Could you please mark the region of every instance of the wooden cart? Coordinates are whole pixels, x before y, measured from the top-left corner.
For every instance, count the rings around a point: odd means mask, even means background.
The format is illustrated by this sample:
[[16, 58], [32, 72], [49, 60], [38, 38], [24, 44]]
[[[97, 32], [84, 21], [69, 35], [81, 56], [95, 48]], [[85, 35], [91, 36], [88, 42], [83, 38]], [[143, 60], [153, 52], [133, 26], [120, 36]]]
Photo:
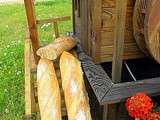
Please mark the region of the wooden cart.
[[[89, 94], [91, 106], [91, 110], [94, 116], [93, 118], [97, 120], [112, 120], [116, 119], [120, 120], [120, 114], [119, 114], [122, 109], [116, 109], [119, 107], [115, 103], [123, 102], [126, 98], [131, 96], [137, 92], [144, 92], [150, 95], [160, 95], [160, 65], [155, 63], [150, 60], [135, 60], [127, 61], [126, 66], [127, 70], [122, 69], [123, 65], [122, 63], [123, 59], [123, 53], [125, 33], [125, 26], [127, 6], [127, 0], [116, 0], [116, 8], [115, 23], [115, 27], [114, 32], [115, 30], [114, 38], [113, 61], [104, 63], [95, 64], [92, 59], [86, 53], [86, 49], [83, 42], [84, 42], [85, 38], [78, 36], [81, 34], [85, 37], [85, 33], [77, 34], [76, 29], [77, 29], [76, 24], [76, 17], [74, 11], [73, 13], [74, 35], [83, 41], [77, 47], [77, 52], [83, 68], [85, 74], [87, 89]], [[55, 32], [57, 37], [59, 36], [57, 26], [57, 21], [62, 21], [69, 20], [71, 17], [66, 17], [54, 19], [36, 20], [34, 13], [34, 6], [32, 0], [24, 0], [26, 11], [27, 18], [28, 22], [28, 28], [25, 41], [25, 84], [25, 114], [24, 119], [31, 120], [34, 114], [39, 117], [39, 111], [37, 98], [36, 91], [36, 86], [35, 82], [36, 78], [36, 66], [38, 62], [39, 58], [36, 54], [37, 49], [40, 47], [38, 39], [37, 28], [37, 24], [42, 23], [46, 23], [50, 22], [54, 23]], [[138, 70], [135, 71], [142, 73], [138, 79], [144, 79], [137, 81], [133, 81], [134, 76], [131, 71], [127, 63], [129, 63], [133, 66], [137, 67], [140, 66]], [[148, 71], [141, 69], [149, 62], [151, 71], [147, 72]], [[74, 6], [79, 2], [73, 0], [73, 10], [79, 6]], [[124, 120], [129, 118], [123, 116], [122, 119]], [[141, 66], [140, 67], [141, 63], [146, 63]], [[85, 30], [83, 27], [81, 31]], [[94, 0], [95, 3], [98, 0]], [[79, 12], [85, 12], [84, 10]], [[118, 115], [118, 118], [114, 117]], [[121, 80], [124, 78], [125, 81]], [[85, 7], [84, 5], [80, 7]], [[133, 76], [127, 77], [131, 75]]]

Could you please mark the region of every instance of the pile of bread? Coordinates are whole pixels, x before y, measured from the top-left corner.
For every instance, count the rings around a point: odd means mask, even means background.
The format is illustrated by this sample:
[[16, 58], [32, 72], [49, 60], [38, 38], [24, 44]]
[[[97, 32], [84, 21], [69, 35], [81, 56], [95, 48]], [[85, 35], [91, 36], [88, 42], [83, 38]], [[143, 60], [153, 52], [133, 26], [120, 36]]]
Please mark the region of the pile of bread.
[[[83, 76], [83, 74], [80, 62], [77, 58], [76, 55], [75, 51], [73, 49], [76, 45], [76, 41], [74, 38], [70, 37], [61, 37], [56, 39], [53, 43], [46, 46], [42, 47], [37, 51], [37, 56], [38, 54], [41, 58], [38, 64], [37, 69], [37, 76], [38, 94], [38, 98], [39, 106], [40, 110], [41, 120], [60, 120], [62, 119], [61, 108], [61, 97], [62, 92], [60, 92], [60, 86], [62, 86], [65, 100], [65, 103], [67, 111], [68, 120], [91, 120], [91, 116], [90, 111], [88, 95], [86, 91]], [[57, 63], [58, 63], [58, 67], [60, 67], [60, 71], [61, 81], [56, 77], [60, 75], [56, 75], [55, 68], [57, 67]]]

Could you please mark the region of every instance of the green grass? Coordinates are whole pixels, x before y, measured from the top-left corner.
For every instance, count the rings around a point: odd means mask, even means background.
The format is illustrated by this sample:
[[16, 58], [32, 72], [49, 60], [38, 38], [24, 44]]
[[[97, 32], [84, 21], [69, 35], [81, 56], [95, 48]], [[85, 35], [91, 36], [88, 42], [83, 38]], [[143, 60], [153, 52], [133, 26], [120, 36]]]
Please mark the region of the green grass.
[[[23, 58], [24, 54], [24, 40], [26, 28], [26, 18], [25, 16], [24, 5], [13, 4], [11, 5], [0, 5], [0, 120], [21, 120], [24, 113], [24, 62]], [[40, 2], [36, 4], [36, 14], [38, 19], [46, 18], [50, 18], [54, 17], [61, 16], [71, 15], [71, 4], [70, 0], [51, 0], [53, 1], [42, 3], [40, 3]], [[53, 29], [52, 25], [41, 25], [37, 28], [39, 28], [39, 37], [42, 42], [53, 41]], [[66, 22], [61, 24], [60, 23], [60, 28], [61, 34], [65, 34], [66, 31], [72, 31], [71, 22]]]

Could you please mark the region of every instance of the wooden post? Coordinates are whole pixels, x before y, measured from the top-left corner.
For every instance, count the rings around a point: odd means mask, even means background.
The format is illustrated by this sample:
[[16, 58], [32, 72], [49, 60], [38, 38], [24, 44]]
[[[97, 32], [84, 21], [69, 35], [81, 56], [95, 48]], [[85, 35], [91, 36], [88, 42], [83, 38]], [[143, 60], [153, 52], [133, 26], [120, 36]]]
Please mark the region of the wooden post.
[[58, 24], [56, 20], [54, 23], [53, 21], [54, 27], [55, 37], [58, 38], [59, 36]]
[[75, 8], [76, 10], [75, 6], [76, 8], [75, 3], [77, 1], [73, 0], [72, 1], [72, 17], [73, 27], [72, 25], [73, 29], [73, 32], [74, 36], [76, 31], [75, 30]]
[[[116, 0], [116, 19], [115, 23], [114, 38], [114, 49], [113, 54], [112, 71], [112, 80], [114, 83], [118, 83], [121, 82], [121, 75], [122, 69], [123, 55], [124, 47], [125, 31], [126, 16], [127, 6], [127, 0]], [[109, 105], [109, 111], [108, 109], [109, 115], [108, 119], [111, 120], [117, 120], [119, 119], [117, 115], [118, 111], [118, 109], [117, 111], [119, 105], [117, 104], [112, 104], [114, 105]]]
[[114, 48], [113, 55], [112, 72], [112, 79], [114, 83], [119, 83], [121, 80], [122, 62], [123, 60], [123, 53], [125, 34], [125, 28], [126, 18], [127, 4], [127, 0], [116, 0], [116, 20], [115, 24], [114, 39]]
[[39, 47], [38, 35], [36, 23], [36, 19], [34, 13], [34, 9], [32, 0], [24, 0], [24, 1], [26, 12], [28, 23], [28, 24], [30, 35], [32, 46], [33, 51], [36, 64], [37, 62], [38, 64], [39, 58], [36, 54], [36, 52]]

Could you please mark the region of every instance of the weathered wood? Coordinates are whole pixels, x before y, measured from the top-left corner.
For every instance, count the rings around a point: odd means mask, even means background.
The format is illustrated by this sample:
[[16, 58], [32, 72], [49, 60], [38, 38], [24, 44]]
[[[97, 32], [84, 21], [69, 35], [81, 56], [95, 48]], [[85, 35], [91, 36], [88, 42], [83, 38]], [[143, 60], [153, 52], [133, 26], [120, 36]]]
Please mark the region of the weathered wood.
[[116, 21], [115, 26], [117, 27], [115, 27], [114, 44], [113, 56], [112, 73], [112, 78], [113, 82], [117, 83], [121, 81], [121, 73], [122, 67], [123, 53], [124, 43], [125, 27], [126, 16], [127, 6], [127, 0], [117, 0], [116, 3], [116, 19], [115, 17]]
[[[75, 17], [75, 25], [76, 35], [78, 38], [83, 38], [81, 39], [82, 46], [87, 54], [92, 57], [94, 62], [97, 63], [112, 61], [112, 58], [113, 54], [110, 58], [110, 53], [108, 53], [104, 50], [103, 52], [100, 48], [102, 47], [109, 46], [114, 46], [113, 40], [114, 38], [115, 22], [116, 12], [116, 0], [98, 0], [100, 1], [94, 0], [90, 0], [82, 1], [84, 0], [79, 0], [81, 5], [83, 6], [83, 9], [80, 14], [81, 14], [80, 18], [77, 14]], [[129, 52], [129, 55], [124, 58], [125, 59], [137, 58], [142, 57], [144, 56], [139, 49], [135, 43], [135, 41], [133, 35], [133, 26], [132, 21], [134, 5], [136, 0], [128, 0], [126, 14], [126, 18], [125, 31], [126, 29], [124, 43], [133, 43], [135, 48], [135, 54], [130, 54], [130, 53], [129, 50], [124, 51], [127, 55]], [[86, 23], [88, 24], [86, 29], [85, 30], [85, 34], [87, 30], [88, 37], [79, 31], [81, 31], [83, 26], [79, 22], [80, 20], [82, 23]], [[75, 7], [75, 13], [77, 13], [77, 9]], [[87, 22], [85, 22], [86, 18], [88, 18]], [[104, 57], [102, 53], [106, 53]], [[82, 39], [85, 37], [86, 37], [86, 39]], [[88, 5], [85, 8], [84, 6]], [[76, 0], [74, 1], [77, 2]]]
[[[113, 41], [114, 37], [114, 28], [112, 27], [110, 28], [103, 28], [101, 31], [101, 37], [102, 41], [101, 44], [102, 48], [104, 46], [113, 46], [114, 44], [114, 39]], [[135, 44], [135, 41], [133, 35], [133, 28], [131, 27], [128, 29], [126, 29], [125, 36], [124, 44], [126, 44], [130, 43]]]
[[58, 38], [59, 36], [58, 24], [59, 23], [55, 22], [53, 23], [54, 27], [55, 38]]
[[149, 0], [136, 0], [135, 6], [134, 9], [133, 21], [134, 37], [136, 41], [139, 48], [146, 54], [148, 54], [148, 52], [145, 41], [144, 34], [144, 21], [146, 12], [147, 2]]
[[37, 64], [39, 60], [39, 56], [37, 56], [36, 52], [39, 48], [40, 47], [38, 39], [38, 35], [36, 23], [36, 19], [34, 13], [34, 9], [32, 0], [24, 0], [24, 1], [26, 12], [28, 23], [28, 24], [30, 35], [32, 46], [33, 51], [36, 64]]
[[160, 0], [148, 0], [147, 3], [147, 7], [145, 19], [145, 25], [144, 29], [145, 37], [145, 41], [148, 49], [152, 57], [159, 63], [160, 63], [160, 16], [159, 12], [160, 8], [159, 5], [160, 7]]
[[80, 6], [79, 10], [80, 8], [80, 14], [79, 12], [80, 16], [81, 19], [80, 20], [80, 25], [81, 25], [80, 29], [81, 37], [80, 35], [81, 43], [85, 51], [88, 52], [88, 41], [87, 43], [88, 35], [88, 0], [83, 1], [83, 2], [79, 0], [80, 4], [79, 2]]
[[25, 42], [24, 54], [25, 70], [25, 115], [27, 116], [31, 116], [33, 112], [34, 112], [38, 111], [38, 107], [35, 100], [34, 95], [34, 89], [32, 83], [33, 85], [33, 78], [34, 80], [32, 70], [32, 64], [31, 57], [34, 57], [30, 55], [32, 54], [31, 51], [31, 41], [28, 30], [27, 32]]
[[91, 52], [92, 50], [91, 55], [93, 59], [95, 63], [96, 62], [100, 61], [100, 58], [97, 56], [100, 56], [100, 50], [101, 40], [101, 36], [100, 32], [102, 24], [101, 21], [102, 17], [101, 19], [102, 15], [101, 17], [102, 11], [102, 0], [93, 0], [91, 3], [92, 7], [90, 8], [93, 8], [89, 11], [91, 12], [90, 14], [92, 15], [91, 18], [92, 16], [91, 21], [92, 19], [91, 27], [92, 25], [91, 30], [92, 30], [91, 33], [91, 40], [90, 38], [91, 42], [90, 40], [92, 46], [90, 47], [92, 47], [91, 50]]
[[[92, 89], [93, 89], [94, 93], [96, 96], [99, 102], [102, 100], [107, 91], [109, 91], [113, 84], [111, 80], [101, 66], [96, 65], [91, 61], [91, 57], [90, 59], [84, 52], [79, 52], [78, 56], [81, 62], [83, 70], [84, 70], [85, 75], [87, 78], [90, 84]], [[77, 48], [80, 49], [82, 48]]]
[[121, 102], [125, 100], [127, 98], [133, 95], [138, 92], [145, 92], [145, 93], [153, 96], [154, 95], [159, 95], [160, 93], [160, 77], [156, 78], [153, 78], [139, 81], [135, 82], [130, 82], [115, 84], [113, 85], [109, 92], [108, 92], [100, 103], [103, 105], [108, 104]]
[[[103, 7], [115, 7], [116, 5], [116, 0], [102, 0], [103, 4], [102, 2]], [[133, 6], [135, 2], [135, 0], [128, 0], [127, 5], [128, 6]]]
[[103, 120], [108, 120], [108, 105], [107, 104], [103, 106]]
[[32, 92], [31, 85], [31, 77], [30, 62], [30, 40], [28, 35], [27, 34], [25, 41], [24, 55], [25, 69], [25, 115], [31, 115], [32, 113], [32, 107], [31, 92]]
[[39, 20], [36, 20], [36, 23], [39, 24], [51, 23], [58, 22], [67, 21], [71, 20], [71, 16], [63, 16], [65, 17], [52, 18]]
[[[115, 27], [114, 26], [115, 24], [116, 14], [117, 16], [116, 11], [116, 7], [103, 7], [102, 10], [102, 21], [101, 19], [102, 23], [102, 27], [105, 28]], [[131, 22], [132, 24], [133, 9], [134, 6], [130, 7], [127, 6], [126, 15], [126, 19], [127, 17], [126, 22], [126, 27], [132, 26]]]

